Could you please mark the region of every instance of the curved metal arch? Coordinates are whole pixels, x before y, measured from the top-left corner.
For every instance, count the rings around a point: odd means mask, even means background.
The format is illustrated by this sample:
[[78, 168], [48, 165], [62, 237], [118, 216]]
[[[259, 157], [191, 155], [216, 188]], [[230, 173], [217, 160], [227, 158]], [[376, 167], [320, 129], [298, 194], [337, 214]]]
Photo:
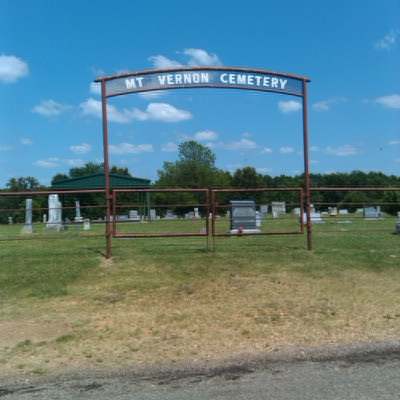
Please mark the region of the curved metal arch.
[[255, 68], [214, 66], [204, 66], [188, 67], [184, 66], [180, 67], [161, 69], [148, 69], [140, 71], [134, 71], [100, 77], [96, 78], [95, 82], [105, 83], [105, 97], [113, 97], [128, 94], [164, 90], [195, 88], [208, 88], [252, 90], [258, 91], [271, 92], [302, 97], [304, 96], [304, 85], [311, 80], [304, 76]]
[[[309, 158], [309, 137], [308, 139], [307, 84], [311, 80], [304, 76], [261, 69], [233, 67], [204, 66], [206, 67], [184, 67], [164, 69], [149, 69], [141, 71], [136, 71], [100, 77], [94, 81], [101, 83], [103, 139], [105, 185], [106, 200], [107, 204], [106, 211], [106, 258], [111, 257], [112, 240], [111, 219], [111, 214], [112, 196], [110, 188], [109, 169], [109, 154], [108, 131], [107, 108], [107, 98], [131, 93], [135, 93], [158, 90], [163, 90], [183, 88], [233, 88], [247, 90], [257, 90], [292, 95], [302, 97], [303, 142], [304, 160], [304, 174], [305, 204], [307, 232], [307, 246], [308, 250], [312, 250], [311, 204], [311, 200]], [[278, 88], [265, 86], [264, 81], [262, 87], [250, 84], [249, 77], [246, 85], [230, 84], [229, 79], [227, 84], [218, 84], [215, 82], [203, 82], [192, 85], [178, 85], [180, 84], [166, 85], [165, 87], [155, 86], [145, 87], [139, 84], [143, 82], [138, 78], [144, 79], [153, 76], [162, 76], [176, 73], [200, 72], [207, 71], [211, 73], [216, 73], [219, 71], [223, 73], [230, 74], [237, 73], [254, 75], [263, 78], [270, 78], [272, 84], [272, 78], [278, 79], [283, 78], [289, 81], [295, 82], [297, 86], [297, 90], [293, 91], [287, 88], [281, 82], [281, 90]], [[138, 85], [135, 86], [136, 81], [130, 82], [130, 90], [124, 89], [122, 84], [121, 89], [110, 92], [110, 84], [115, 86], [115, 82], [121, 82], [129, 78], [134, 79], [138, 79]], [[258, 83], [260, 83], [259, 79], [253, 77]]]

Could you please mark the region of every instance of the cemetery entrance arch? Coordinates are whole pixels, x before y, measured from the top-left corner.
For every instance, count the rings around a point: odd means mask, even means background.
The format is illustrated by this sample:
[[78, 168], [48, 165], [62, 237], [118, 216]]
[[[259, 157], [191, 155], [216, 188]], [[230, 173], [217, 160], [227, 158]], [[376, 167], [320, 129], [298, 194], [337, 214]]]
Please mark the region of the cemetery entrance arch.
[[112, 238], [111, 215], [112, 193], [110, 187], [109, 153], [107, 105], [108, 98], [128, 94], [163, 90], [193, 88], [225, 88], [230, 89], [253, 90], [265, 92], [271, 92], [300, 97], [302, 102], [303, 147], [304, 163], [304, 186], [307, 232], [307, 246], [310, 251], [312, 247], [312, 230], [310, 216], [310, 180], [308, 126], [307, 97], [307, 85], [310, 80], [303, 76], [260, 69], [233, 67], [206, 67], [183, 67], [168, 69], [154, 69], [130, 72], [100, 77], [94, 81], [101, 84], [103, 144], [106, 203], [106, 224], [107, 258], [111, 256], [111, 242]]

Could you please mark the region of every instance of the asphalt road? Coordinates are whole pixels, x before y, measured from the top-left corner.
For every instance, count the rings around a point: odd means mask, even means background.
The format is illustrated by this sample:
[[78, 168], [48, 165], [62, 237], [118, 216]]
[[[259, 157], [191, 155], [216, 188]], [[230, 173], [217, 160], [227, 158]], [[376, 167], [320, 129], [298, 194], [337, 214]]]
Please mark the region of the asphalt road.
[[27, 381], [21, 383], [0, 385], [0, 400], [28, 399], [53, 400], [58, 399], [62, 400], [77, 399], [113, 400], [138, 399], [142, 400], [209, 399], [217, 400], [236, 399], [310, 400], [314, 399], [325, 400], [373, 400], [400, 399], [400, 354], [387, 352], [383, 354], [369, 354], [322, 360], [277, 360], [254, 364], [231, 365], [212, 369], [177, 373], [165, 371], [155, 375], [140, 375], [128, 373], [117, 374], [113, 376], [72, 378], [57, 379], [39, 382]]

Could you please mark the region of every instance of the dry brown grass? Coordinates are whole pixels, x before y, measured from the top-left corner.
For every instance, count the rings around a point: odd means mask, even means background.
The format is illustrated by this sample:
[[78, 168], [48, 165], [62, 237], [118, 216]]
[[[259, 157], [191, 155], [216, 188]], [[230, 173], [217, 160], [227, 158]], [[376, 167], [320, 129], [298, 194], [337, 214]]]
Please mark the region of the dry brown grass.
[[171, 287], [167, 285], [142, 293], [135, 290], [121, 292], [108, 285], [105, 280], [89, 285], [84, 295], [73, 294], [67, 297], [42, 300], [30, 300], [17, 308], [11, 303], [3, 308], [3, 318], [0, 323], [1, 367], [3, 373], [38, 371], [44, 372], [76, 367], [111, 366], [203, 359], [215, 359], [236, 354], [269, 351], [290, 345], [315, 345], [398, 338], [400, 333], [399, 271], [382, 272], [349, 270], [318, 277], [290, 271], [264, 274], [256, 273], [226, 273], [213, 279], [196, 281]]

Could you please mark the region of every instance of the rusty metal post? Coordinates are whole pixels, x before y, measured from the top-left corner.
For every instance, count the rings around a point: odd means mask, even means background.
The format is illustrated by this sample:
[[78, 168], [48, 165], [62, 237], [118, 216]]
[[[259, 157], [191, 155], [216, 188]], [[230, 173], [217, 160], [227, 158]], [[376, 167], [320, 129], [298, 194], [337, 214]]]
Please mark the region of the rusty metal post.
[[112, 254], [112, 239], [111, 220], [111, 199], [110, 186], [109, 163], [109, 154], [108, 131], [107, 108], [106, 88], [106, 84], [105, 80], [101, 80], [102, 113], [103, 142], [104, 171], [105, 183], [106, 211], [106, 225], [105, 229], [106, 247], [106, 259], [110, 258]]
[[112, 223], [112, 235], [114, 238], [117, 232], [116, 219], [116, 211], [117, 199], [116, 197], [117, 195], [115, 191], [112, 191], [112, 214], [113, 218]]
[[302, 108], [303, 130], [303, 137], [304, 159], [304, 182], [306, 209], [306, 214], [307, 222], [306, 220], [307, 234], [307, 249], [312, 251], [312, 235], [311, 210], [311, 192], [310, 188], [311, 184], [310, 180], [309, 151], [309, 145], [308, 122], [308, 104], [307, 81], [303, 79], [303, 87]]

